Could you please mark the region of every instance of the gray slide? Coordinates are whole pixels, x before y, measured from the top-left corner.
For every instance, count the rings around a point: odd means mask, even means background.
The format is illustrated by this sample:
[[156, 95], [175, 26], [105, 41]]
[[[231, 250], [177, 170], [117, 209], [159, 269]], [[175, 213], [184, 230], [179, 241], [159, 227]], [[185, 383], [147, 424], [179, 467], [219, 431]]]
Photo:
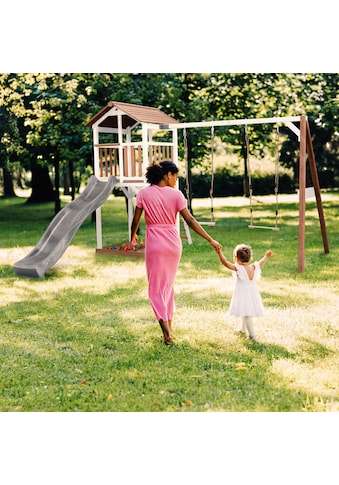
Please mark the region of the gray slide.
[[102, 205], [112, 192], [114, 186], [119, 182], [116, 177], [110, 176], [106, 182], [101, 182], [94, 175], [90, 177], [88, 184], [79, 197], [78, 197], [61, 210], [52, 220], [42, 237], [32, 251], [31, 251], [23, 258], [14, 264], [14, 270], [17, 275], [39, 278], [44, 276], [46, 271], [56, 263], [66, 250], [83, 221], [93, 212]]

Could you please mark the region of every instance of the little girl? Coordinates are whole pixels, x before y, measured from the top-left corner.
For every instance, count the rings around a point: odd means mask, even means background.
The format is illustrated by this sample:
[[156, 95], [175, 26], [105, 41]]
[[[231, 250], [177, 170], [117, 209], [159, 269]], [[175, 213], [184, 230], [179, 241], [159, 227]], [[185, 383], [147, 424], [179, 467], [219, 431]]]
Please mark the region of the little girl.
[[245, 336], [247, 329], [250, 340], [255, 340], [255, 332], [253, 326], [252, 317], [258, 317], [264, 315], [264, 310], [260, 293], [256, 283], [260, 278], [261, 268], [272, 255], [272, 250], [267, 250], [263, 258], [251, 264], [252, 256], [252, 250], [250, 246], [244, 244], [240, 244], [235, 247], [233, 254], [234, 264], [228, 261], [221, 250], [218, 251], [219, 258], [222, 264], [231, 270], [235, 272], [236, 282], [234, 292], [231, 300], [229, 313], [230, 315], [242, 318], [242, 323], [240, 329], [234, 333]]

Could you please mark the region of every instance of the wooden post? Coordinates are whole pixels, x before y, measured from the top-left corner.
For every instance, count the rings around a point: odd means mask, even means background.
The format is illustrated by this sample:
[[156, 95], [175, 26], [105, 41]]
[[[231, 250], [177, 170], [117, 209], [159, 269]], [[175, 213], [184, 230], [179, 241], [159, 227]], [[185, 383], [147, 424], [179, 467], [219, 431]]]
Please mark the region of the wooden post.
[[142, 123], [142, 161], [143, 169], [142, 167], [143, 174], [146, 170], [149, 164], [151, 164], [150, 155], [149, 151], [150, 149], [148, 142], [148, 134], [147, 125], [144, 123]]
[[304, 270], [305, 248], [305, 206], [306, 172], [306, 127], [307, 121], [305, 116], [300, 116], [300, 150], [299, 173], [299, 228], [298, 251], [298, 272], [303, 274]]
[[318, 211], [321, 230], [325, 254], [329, 253], [329, 245], [327, 235], [325, 220], [322, 204], [319, 181], [318, 176], [313, 148], [311, 135], [309, 125], [307, 121], [306, 142], [311, 176], [316, 198]]
[[140, 178], [143, 174], [142, 167], [142, 149], [141, 145], [138, 145], [137, 148], [138, 171], [138, 175]]
[[107, 164], [108, 154], [108, 150], [106, 146], [103, 150], [104, 150], [104, 162], [102, 171], [104, 174], [104, 176], [107, 176]]
[[118, 148], [114, 147], [116, 148], [113, 148], [114, 154], [114, 168], [113, 175], [116, 176], [120, 176], [119, 168], [118, 163]]
[[99, 152], [99, 174], [98, 174], [101, 178], [103, 175], [103, 168], [102, 170], [103, 164], [103, 148], [100, 147], [98, 148]]
[[117, 118], [118, 134], [118, 158], [119, 170], [120, 182], [124, 183], [123, 182], [124, 177], [126, 176], [125, 172], [124, 161], [124, 156], [122, 142], [123, 144], [123, 138], [122, 129], [123, 131], [122, 124], [122, 115], [118, 114]]
[[94, 159], [94, 175], [98, 177], [102, 175], [100, 165], [101, 164], [100, 159], [101, 153], [100, 155], [99, 140], [99, 133], [98, 128], [97, 126], [93, 126], [93, 147], [94, 151], [93, 155]]
[[[93, 135], [94, 157], [94, 174], [97, 178], [102, 176], [102, 151], [99, 146], [99, 133], [98, 126], [94, 124], [93, 129]], [[102, 224], [101, 211], [101, 207], [98, 207], [95, 212], [96, 235], [97, 243], [97, 248], [100, 249], [102, 248]], [[94, 213], [92, 216], [93, 217]]]

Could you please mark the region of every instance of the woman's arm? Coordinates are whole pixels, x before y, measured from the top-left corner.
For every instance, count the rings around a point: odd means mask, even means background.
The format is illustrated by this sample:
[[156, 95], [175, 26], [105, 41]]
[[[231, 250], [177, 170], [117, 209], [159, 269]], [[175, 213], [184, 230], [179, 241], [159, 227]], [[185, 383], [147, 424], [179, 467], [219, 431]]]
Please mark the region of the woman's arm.
[[217, 252], [221, 249], [222, 249], [222, 245], [211, 237], [196, 220], [188, 210], [186, 207], [179, 212], [189, 227], [200, 236], [205, 239], [214, 247]]
[[131, 226], [131, 244], [136, 244], [138, 240], [138, 238], [137, 231], [139, 226], [140, 220], [143, 211], [144, 210], [136, 206], [133, 219]]

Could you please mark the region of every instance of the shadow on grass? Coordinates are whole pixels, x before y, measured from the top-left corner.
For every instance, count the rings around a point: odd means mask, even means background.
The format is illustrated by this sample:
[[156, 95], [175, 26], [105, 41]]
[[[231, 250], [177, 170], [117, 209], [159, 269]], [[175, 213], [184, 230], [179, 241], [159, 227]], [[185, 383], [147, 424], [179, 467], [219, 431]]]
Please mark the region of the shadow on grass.
[[319, 361], [326, 358], [336, 353], [334, 351], [321, 344], [320, 343], [305, 337], [302, 337], [302, 344], [300, 349], [302, 354], [307, 356], [301, 359], [302, 362], [311, 363]]

